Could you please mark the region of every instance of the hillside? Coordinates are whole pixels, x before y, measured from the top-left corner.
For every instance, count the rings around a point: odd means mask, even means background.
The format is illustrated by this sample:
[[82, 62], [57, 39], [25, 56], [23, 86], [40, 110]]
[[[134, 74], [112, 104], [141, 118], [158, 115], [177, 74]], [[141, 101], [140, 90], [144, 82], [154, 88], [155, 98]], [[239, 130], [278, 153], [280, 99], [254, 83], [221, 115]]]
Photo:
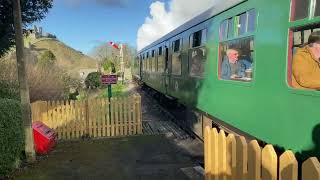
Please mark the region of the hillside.
[[91, 69], [96, 68], [96, 63], [97, 61], [82, 53], [68, 46], [56, 39], [48, 38], [40, 38], [42, 39], [38, 39], [31, 43], [31, 49], [33, 53], [40, 54], [44, 51], [46, 50], [50, 50], [56, 57], [58, 66], [67, 71], [73, 76], [79, 76], [79, 70], [82, 69]]

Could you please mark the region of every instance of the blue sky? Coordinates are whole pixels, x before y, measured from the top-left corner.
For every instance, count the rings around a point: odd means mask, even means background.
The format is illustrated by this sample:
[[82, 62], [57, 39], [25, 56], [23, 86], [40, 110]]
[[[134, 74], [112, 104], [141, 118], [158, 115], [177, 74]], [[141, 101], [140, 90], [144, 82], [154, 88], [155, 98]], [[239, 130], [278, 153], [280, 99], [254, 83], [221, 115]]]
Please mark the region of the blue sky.
[[57, 38], [71, 47], [86, 54], [90, 53], [92, 48], [104, 42], [112, 41], [121, 42], [126, 42], [135, 47], [136, 46], [137, 32], [139, 28], [144, 22], [150, 11], [149, 7], [154, 0], [125, 0], [121, 1], [117, 0], [54, 0], [53, 8], [49, 12], [46, 17], [40, 22], [35, 23], [35, 25], [43, 27], [43, 31], [51, 33], [57, 36]]

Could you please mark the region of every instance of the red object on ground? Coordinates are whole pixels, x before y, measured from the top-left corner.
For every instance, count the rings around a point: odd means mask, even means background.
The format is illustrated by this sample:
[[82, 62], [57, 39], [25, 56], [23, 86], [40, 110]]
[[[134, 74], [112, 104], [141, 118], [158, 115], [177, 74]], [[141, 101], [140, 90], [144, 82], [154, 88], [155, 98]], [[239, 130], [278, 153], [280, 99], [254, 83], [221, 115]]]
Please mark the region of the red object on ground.
[[32, 125], [35, 148], [35, 151], [39, 154], [46, 154], [52, 149], [56, 142], [56, 135], [55, 131], [51, 129], [43, 123], [39, 121], [37, 121], [32, 124]]

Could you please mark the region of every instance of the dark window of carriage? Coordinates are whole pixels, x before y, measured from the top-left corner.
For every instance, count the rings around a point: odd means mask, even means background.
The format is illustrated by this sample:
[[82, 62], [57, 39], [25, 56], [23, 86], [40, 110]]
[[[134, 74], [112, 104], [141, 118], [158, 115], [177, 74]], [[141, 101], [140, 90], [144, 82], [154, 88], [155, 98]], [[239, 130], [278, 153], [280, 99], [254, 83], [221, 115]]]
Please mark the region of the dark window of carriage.
[[292, 16], [293, 17], [291, 17], [293, 21], [303, 19], [308, 17], [309, 12], [309, 8], [311, 0], [292, 0], [291, 10]]
[[[188, 53], [189, 59], [189, 72], [190, 76], [197, 77], [203, 77], [204, 72], [204, 68], [206, 57], [206, 47], [204, 46], [206, 42], [207, 30], [205, 29], [198, 31], [190, 35], [190, 48]], [[195, 42], [196, 40], [196, 44]]]
[[157, 62], [158, 62], [157, 67], [157, 71], [160, 72], [164, 72], [165, 66], [164, 58], [162, 50], [163, 49], [161, 45], [158, 49], [158, 53]]
[[231, 18], [229, 19], [228, 20], [228, 32], [227, 30], [228, 34], [227, 32], [227, 38], [232, 38], [234, 35], [234, 20], [235, 19]]
[[162, 47], [161, 45], [158, 49], [158, 55], [161, 56], [162, 54]]
[[179, 39], [173, 42], [173, 52], [176, 52], [180, 51], [180, 39]]
[[320, 16], [320, 0], [316, 0], [315, 3], [316, 3], [315, 6], [315, 11], [314, 16]]
[[247, 12], [248, 14], [248, 21], [247, 28], [247, 32], [253, 32], [255, 31], [256, 23], [256, 13], [255, 9], [253, 9]]
[[220, 39], [227, 39], [227, 36], [228, 32], [227, 34], [228, 30], [228, 20], [225, 20], [221, 23], [220, 28]]
[[237, 26], [238, 30], [238, 34], [239, 36], [244, 34], [246, 33], [247, 23], [247, 13], [244, 13], [238, 16], [238, 24]]
[[155, 57], [155, 50], [152, 50], [151, 56], [154, 57]]
[[181, 44], [181, 43], [180, 39], [173, 41], [173, 46], [172, 63], [172, 68], [171, 73], [174, 75], [181, 75], [182, 73], [182, 65], [180, 51], [179, 53], [181, 46], [180, 48]]

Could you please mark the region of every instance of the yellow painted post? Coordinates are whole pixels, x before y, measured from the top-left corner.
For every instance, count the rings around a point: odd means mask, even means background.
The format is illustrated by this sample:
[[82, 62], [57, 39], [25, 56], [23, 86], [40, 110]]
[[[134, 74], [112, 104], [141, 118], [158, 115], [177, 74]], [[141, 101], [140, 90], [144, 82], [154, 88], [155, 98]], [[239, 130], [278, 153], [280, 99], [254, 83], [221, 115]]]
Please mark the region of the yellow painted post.
[[85, 114], [86, 112], [85, 107], [86, 109], [86, 105], [85, 101], [77, 101], [78, 105], [76, 110], [78, 114], [78, 115], [77, 119], [80, 124], [81, 134], [80, 132], [81, 136], [85, 136], [87, 132], [86, 120], [86, 116]]
[[226, 153], [226, 139], [225, 132], [222, 130], [221, 129], [218, 135], [218, 170], [219, 180], [226, 180], [227, 175], [226, 168], [227, 164]]
[[101, 130], [102, 128], [101, 136], [104, 137], [106, 136], [106, 108], [105, 110], [106, 106], [106, 102], [104, 98], [100, 99], [101, 101]]
[[212, 157], [211, 163], [212, 161], [211, 168], [211, 179], [213, 180], [217, 180], [219, 179], [219, 175], [218, 173], [219, 169], [218, 158], [218, 134], [217, 129], [213, 128], [210, 133], [210, 138], [212, 139], [211, 148], [212, 154], [211, 159]]
[[107, 126], [106, 133], [108, 134], [106, 134], [108, 137], [111, 136], [111, 117], [109, 115], [109, 103], [110, 103], [108, 99], [105, 99], [106, 105], [105, 104], [106, 115], [105, 113]]
[[261, 149], [257, 141], [255, 140], [251, 140], [248, 146], [248, 180], [260, 180], [261, 178]]
[[94, 137], [97, 137], [98, 136], [97, 129], [98, 129], [97, 126], [98, 118], [99, 110], [98, 101], [97, 99], [93, 99], [94, 105], [93, 104], [94, 108], [94, 109], [93, 113], [94, 112], [93, 127], [94, 133]]
[[49, 100], [47, 103], [47, 119], [48, 125], [50, 128], [54, 128], [53, 127], [51, 119], [51, 112], [52, 114], [51, 107], [51, 103]]
[[57, 119], [56, 119], [58, 128], [58, 132], [61, 138], [61, 139], [65, 139], [63, 131], [64, 127], [63, 129], [62, 113], [62, 105], [61, 101], [58, 100], [57, 103], [57, 110], [56, 115]]
[[124, 110], [123, 108], [124, 116], [123, 114], [124, 120], [124, 135], [127, 136], [128, 134], [128, 106], [129, 100], [127, 96], [123, 102], [123, 104]]
[[212, 180], [211, 177], [211, 173], [212, 159], [212, 146], [211, 144], [213, 143], [211, 137], [211, 131], [210, 127], [207, 126], [204, 131], [204, 155], [205, 175], [205, 180]]
[[226, 172], [227, 176], [227, 180], [236, 180], [236, 140], [234, 135], [233, 134], [229, 134], [226, 139], [226, 143], [227, 157]]
[[71, 111], [70, 115], [70, 119], [72, 119], [75, 125], [75, 137], [78, 138], [80, 137], [79, 130], [79, 126], [78, 122], [75, 117], [75, 102], [76, 101], [72, 100], [70, 102], [70, 111]]
[[316, 157], [311, 157], [313, 158], [310, 158], [304, 162], [303, 161], [302, 168], [302, 180], [320, 180], [320, 164]]
[[116, 114], [115, 111], [115, 107], [116, 99], [112, 98], [111, 99], [111, 103], [110, 101], [111, 105], [111, 110], [110, 108], [111, 114], [111, 136], [115, 136], [116, 134], [116, 129], [115, 118]]
[[103, 134], [102, 129], [103, 128], [102, 125], [102, 119], [104, 118], [102, 118], [104, 114], [103, 113], [102, 103], [103, 103], [101, 98], [99, 98], [98, 101], [98, 109], [99, 107], [98, 111], [99, 115], [97, 120], [98, 136], [99, 137], [103, 137], [102, 134]]
[[134, 94], [132, 97], [132, 103], [133, 117], [132, 121], [133, 129], [133, 134], [137, 134], [137, 108], [135, 96]]
[[292, 151], [286, 151], [280, 156], [279, 161], [279, 180], [298, 180], [298, 163]]
[[70, 110], [70, 106], [69, 101], [65, 101], [65, 122], [67, 123], [68, 127], [67, 131], [68, 135], [67, 134], [68, 138], [68, 139], [72, 139], [73, 137], [73, 125], [74, 125], [70, 118], [69, 119]]
[[114, 102], [115, 104], [115, 108], [113, 109], [115, 116], [115, 128], [116, 126], [115, 135], [118, 136], [119, 134], [119, 99], [117, 98], [116, 97]]
[[132, 98], [128, 97], [128, 102], [127, 100], [128, 104], [128, 134], [130, 135], [134, 134], [132, 132]]
[[248, 164], [247, 159], [248, 161], [247, 152], [247, 143], [244, 137], [242, 136], [237, 136], [236, 139], [236, 165], [237, 170], [236, 172], [237, 180], [247, 180], [247, 166]]
[[274, 149], [272, 145], [267, 145], [263, 148], [262, 153], [262, 180], [277, 180], [277, 156]]
[[141, 103], [141, 96], [137, 94], [138, 104], [137, 110], [138, 118], [137, 116], [138, 120], [138, 133], [141, 134], [142, 134], [142, 118]]
[[80, 115], [79, 111], [81, 103], [80, 101], [74, 101], [74, 117], [77, 123], [79, 132], [79, 137], [81, 137], [83, 135], [81, 122], [80, 119]]
[[119, 131], [120, 131], [119, 135], [122, 136], [124, 135], [124, 125], [123, 127], [124, 123], [124, 121], [123, 114], [124, 116], [123, 107], [124, 102], [123, 98], [119, 98], [119, 104], [118, 102], [119, 112], [119, 124], [120, 126]]

